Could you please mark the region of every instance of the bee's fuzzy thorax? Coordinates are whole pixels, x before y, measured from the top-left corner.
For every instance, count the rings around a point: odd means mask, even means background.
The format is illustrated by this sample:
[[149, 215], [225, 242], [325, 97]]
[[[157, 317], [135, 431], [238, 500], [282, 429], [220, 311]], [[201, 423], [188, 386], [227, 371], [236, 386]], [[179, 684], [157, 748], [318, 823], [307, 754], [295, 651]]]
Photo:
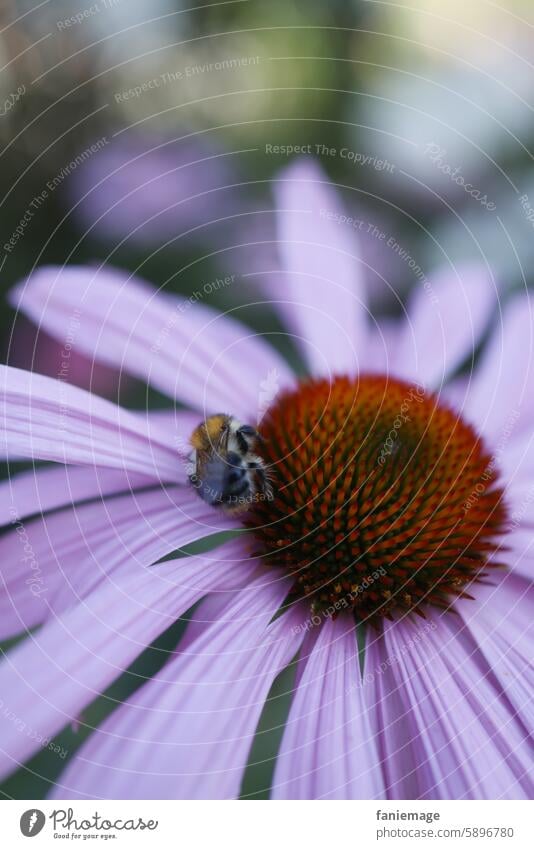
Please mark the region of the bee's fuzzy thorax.
[[208, 450], [215, 445], [221, 430], [229, 419], [228, 415], [222, 414], [217, 414], [210, 417], [205, 421], [199, 424], [193, 432], [190, 438], [190, 442], [193, 448], [197, 451]]

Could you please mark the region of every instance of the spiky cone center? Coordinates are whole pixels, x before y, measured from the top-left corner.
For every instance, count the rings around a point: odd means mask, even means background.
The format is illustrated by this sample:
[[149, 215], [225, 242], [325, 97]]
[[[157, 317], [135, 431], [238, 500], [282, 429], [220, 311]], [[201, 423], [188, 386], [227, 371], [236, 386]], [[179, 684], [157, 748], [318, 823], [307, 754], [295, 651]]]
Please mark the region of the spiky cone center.
[[506, 527], [506, 513], [493, 459], [472, 427], [433, 395], [416, 386], [390, 377], [365, 375], [360, 377], [312, 380], [278, 397], [262, 421], [263, 455], [273, 475], [274, 500], [257, 502], [244, 521], [254, 532], [257, 553], [269, 564], [284, 568], [293, 579], [293, 595], [308, 599], [315, 611], [353, 610], [362, 621], [401, 612], [423, 612], [426, 605], [448, 606], [454, 596], [466, 595], [465, 586], [482, 577]]

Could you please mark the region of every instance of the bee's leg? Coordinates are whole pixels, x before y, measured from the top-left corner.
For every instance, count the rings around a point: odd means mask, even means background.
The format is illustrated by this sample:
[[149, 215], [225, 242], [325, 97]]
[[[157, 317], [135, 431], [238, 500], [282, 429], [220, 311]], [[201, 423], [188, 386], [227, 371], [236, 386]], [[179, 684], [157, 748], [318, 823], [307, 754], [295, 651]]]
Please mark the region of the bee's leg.
[[241, 428], [236, 431], [235, 435], [236, 439], [239, 449], [244, 456], [249, 450], [249, 445], [245, 437], [242, 432]]
[[262, 471], [262, 476], [263, 480], [262, 485], [262, 489], [267, 499], [272, 501], [274, 494], [273, 488], [271, 483], [263, 470]]
[[260, 463], [253, 461], [248, 463], [248, 468], [254, 470], [258, 485], [258, 490], [269, 499], [272, 497], [273, 491], [264, 468]]
[[248, 438], [255, 440], [264, 441], [256, 429], [249, 425], [241, 425], [236, 432], [236, 438], [241, 449], [245, 454], [249, 447]]
[[257, 461], [252, 460], [247, 463], [248, 469], [255, 473], [254, 474], [251, 479], [252, 484], [253, 494], [259, 490], [261, 492], [262, 490], [261, 479], [259, 475], [260, 465]]

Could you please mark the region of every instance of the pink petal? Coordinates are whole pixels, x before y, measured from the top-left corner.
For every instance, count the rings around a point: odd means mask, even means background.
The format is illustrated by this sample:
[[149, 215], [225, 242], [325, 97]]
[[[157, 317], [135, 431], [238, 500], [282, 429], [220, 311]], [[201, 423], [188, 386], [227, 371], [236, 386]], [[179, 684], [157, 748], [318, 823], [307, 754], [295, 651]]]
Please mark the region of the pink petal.
[[308, 656], [304, 650], [300, 662], [304, 667], [295, 693], [276, 766], [272, 794], [275, 799], [355, 799], [384, 798], [384, 789], [376, 738], [372, 730], [368, 693], [362, 682], [357, 650], [353, 618], [339, 617], [335, 622], [329, 619], [322, 625], [319, 635]]
[[11, 460], [14, 456], [82, 465], [99, 466], [144, 474], [152, 478], [175, 481], [186, 480], [183, 465], [177, 462], [176, 454], [165, 431], [158, 431], [154, 423], [149, 430], [139, 417], [85, 391], [61, 381], [0, 365], [0, 424], [2, 431], [0, 450]]
[[126, 492], [154, 482], [152, 479], [139, 474], [130, 474], [112, 469], [97, 467], [54, 466], [45, 468], [36, 468], [16, 474], [0, 483], [0, 525], [12, 523], [28, 516], [45, 513], [67, 505], [90, 499], [100, 498], [120, 492]]
[[534, 416], [534, 305], [530, 296], [516, 296], [506, 306], [501, 327], [493, 333], [480, 364], [476, 370], [474, 384], [466, 406], [466, 413], [478, 426], [482, 432], [498, 444], [502, 440], [508, 441], [531, 427]]
[[534, 729], [534, 668], [532, 664], [534, 626], [532, 614], [534, 598], [534, 585], [516, 574], [506, 574], [497, 580], [494, 576], [490, 586], [478, 585], [473, 588], [477, 603], [466, 600], [456, 601], [455, 607], [480, 650], [493, 674], [498, 680], [503, 696], [510, 701], [517, 716], [522, 718], [527, 729]]
[[524, 432], [514, 433], [511, 421], [508, 427], [500, 440], [493, 440], [494, 454], [497, 466], [507, 483], [507, 491], [515, 490], [516, 485], [524, 487], [528, 492], [529, 484], [531, 489], [534, 476], [534, 434], [528, 429]]
[[[0, 715], [0, 773], [5, 774], [30, 757], [39, 747], [36, 737], [49, 738], [78, 716], [84, 707], [95, 699], [133, 660], [148, 645], [206, 592], [239, 588], [248, 582], [254, 563], [246, 560], [247, 554], [242, 542], [233, 541], [206, 555], [187, 557], [148, 569], [133, 565], [112, 580], [105, 581], [81, 603], [49, 623], [10, 652], [0, 666], [0, 689], [5, 709]], [[31, 733], [14, 733], [9, 715], [20, 716]]]
[[96, 269], [70, 266], [65, 268], [42, 268], [14, 290], [10, 300], [53, 336], [63, 339], [68, 322], [75, 316], [74, 345], [76, 349], [95, 359], [122, 369], [154, 386], [172, 398], [176, 398], [201, 411], [226, 411], [253, 419], [257, 414], [261, 382], [271, 372], [276, 371], [280, 386], [292, 384], [293, 378], [289, 368], [273, 348], [252, 331], [234, 319], [216, 312], [200, 301], [206, 296], [201, 292], [187, 300], [159, 293], [144, 282], [113, 269]]
[[506, 487], [505, 496], [508, 508], [508, 532], [503, 539], [503, 550], [498, 550], [492, 559], [499, 563], [504, 562], [514, 574], [522, 575], [530, 581], [534, 580], [534, 537], [533, 533], [534, 523], [534, 486], [532, 482], [532, 475], [528, 473], [528, 463], [525, 476], [521, 475], [511, 484]]
[[[451, 614], [444, 614], [422, 624], [410, 618], [385, 626], [385, 646], [384, 661], [391, 665], [402, 705], [403, 720], [411, 735], [410, 747], [416, 764], [417, 780], [421, 790], [417, 798], [436, 799], [466, 799], [527, 798], [533, 789], [528, 777], [531, 766], [531, 752], [527, 733], [509, 702], [503, 698], [492, 671], [481, 655], [476, 644], [462, 628], [461, 620]], [[385, 757], [395, 758], [395, 751], [387, 751]]]
[[375, 320], [368, 332], [365, 355], [362, 366], [369, 373], [389, 374], [394, 371], [400, 335], [404, 328], [401, 322], [395, 319], [387, 319], [381, 318], [379, 322]]
[[286, 614], [268, 625], [289, 587], [285, 579], [267, 585], [265, 574], [239, 594], [226, 610], [225, 618], [207, 627], [184, 653], [179, 650], [156, 677], [144, 684], [123, 707], [114, 712], [89, 740], [69, 766], [53, 793], [59, 796], [121, 798], [203, 798], [231, 799], [237, 796], [250, 747], [264, 703], [274, 678], [296, 653], [301, 641], [295, 624], [303, 619], [295, 613]]
[[[108, 495], [135, 490], [153, 483], [153, 479], [143, 475], [99, 467], [54, 466], [45, 468], [39, 467], [13, 475], [0, 483], [0, 525], [11, 523], [35, 514], [42, 514], [61, 507], [92, 499], [100, 499]], [[188, 411], [166, 410], [139, 413], [147, 422], [147, 432], [150, 438], [152, 424], [156, 429], [156, 435], [164, 430], [173, 436], [172, 441], [179, 456], [176, 462], [187, 472], [185, 462], [190, 451], [189, 440], [190, 435], [199, 422], [199, 414]]]
[[417, 770], [417, 758], [412, 746], [412, 733], [407, 721], [407, 711], [393, 675], [393, 666], [396, 660], [388, 655], [382, 634], [370, 633], [367, 639], [364, 674], [363, 678], [369, 703], [373, 729], [377, 735], [377, 743], [380, 754], [387, 799], [415, 799], [421, 797], [422, 791]]
[[497, 551], [495, 555], [492, 559], [500, 563], [504, 562], [509, 569], [515, 574], [520, 575], [530, 581], [534, 580], [534, 540], [532, 532], [532, 522], [525, 522], [525, 527], [520, 527], [514, 530], [504, 537], [505, 552]]
[[276, 306], [280, 309], [303, 352], [313, 374], [355, 373], [366, 350], [366, 312], [364, 288], [361, 278], [354, 232], [332, 217], [345, 214], [340, 200], [319, 167], [308, 160], [301, 160], [293, 163], [282, 172], [276, 183], [277, 223], [279, 248], [286, 272], [283, 291]]
[[214, 511], [188, 490], [177, 488], [166, 491], [152, 490], [94, 502], [25, 523], [17, 522], [12, 530], [0, 537], [0, 575], [2, 580], [0, 598], [0, 638], [6, 638], [30, 628], [71, 607], [90, 593], [111, 574], [124, 569], [127, 573], [134, 565], [147, 566], [180, 547], [222, 529], [233, 529], [235, 523]]
[[398, 365], [393, 368], [398, 375], [408, 380], [416, 380], [432, 389], [438, 387], [472, 353], [487, 325], [495, 305], [495, 286], [482, 268], [467, 267], [454, 274], [448, 269], [441, 272], [428, 281], [428, 286], [421, 285], [415, 292], [409, 304], [407, 319], [397, 352]]
[[[53, 466], [43, 468], [39, 467], [15, 474], [0, 483], [0, 525], [11, 523], [32, 515], [45, 513], [63, 506], [122, 492], [128, 492], [152, 484], [153, 479], [144, 475], [118, 471], [97, 466]], [[162, 428], [171, 435], [178, 455], [177, 462], [187, 472], [185, 462], [190, 451], [189, 437], [199, 422], [199, 414], [184, 410], [158, 410], [154, 412], [136, 413], [146, 418], [148, 435], [153, 424], [161, 434]]]

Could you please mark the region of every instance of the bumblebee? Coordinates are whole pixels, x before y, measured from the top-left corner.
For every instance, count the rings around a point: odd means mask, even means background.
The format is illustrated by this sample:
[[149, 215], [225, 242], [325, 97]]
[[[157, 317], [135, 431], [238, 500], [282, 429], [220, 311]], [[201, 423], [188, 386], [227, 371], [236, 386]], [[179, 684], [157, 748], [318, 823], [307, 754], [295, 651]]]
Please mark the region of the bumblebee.
[[223, 508], [228, 512], [237, 513], [248, 509], [255, 500], [271, 500], [273, 496], [269, 473], [260, 455], [256, 453], [256, 446], [263, 440], [256, 429], [249, 425], [243, 424], [234, 417], [226, 414], [217, 414], [208, 418], [197, 426], [191, 435], [190, 442], [193, 451], [190, 457], [192, 468], [189, 480], [201, 498], [210, 505]]

